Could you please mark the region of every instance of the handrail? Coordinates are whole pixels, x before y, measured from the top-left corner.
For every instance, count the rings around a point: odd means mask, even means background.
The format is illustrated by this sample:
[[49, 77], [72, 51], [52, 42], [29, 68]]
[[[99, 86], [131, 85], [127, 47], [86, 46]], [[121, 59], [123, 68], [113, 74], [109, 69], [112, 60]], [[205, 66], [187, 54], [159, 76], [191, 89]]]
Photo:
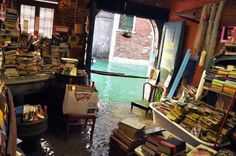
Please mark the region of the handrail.
[[126, 73], [120, 73], [110, 72], [95, 70], [91, 70], [91, 73], [103, 75], [108, 76], [113, 76], [122, 77], [133, 78], [148, 79], [148, 77], [142, 76], [128, 75], [124, 74]]

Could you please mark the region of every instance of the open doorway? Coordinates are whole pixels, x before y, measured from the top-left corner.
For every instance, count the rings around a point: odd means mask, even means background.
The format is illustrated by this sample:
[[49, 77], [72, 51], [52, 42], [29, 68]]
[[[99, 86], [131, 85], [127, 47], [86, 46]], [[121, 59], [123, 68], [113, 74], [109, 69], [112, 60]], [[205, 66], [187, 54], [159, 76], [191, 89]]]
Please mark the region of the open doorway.
[[118, 75], [130, 75], [139, 77], [143, 78], [133, 78], [115, 77], [93, 74], [92, 73], [92, 77], [95, 82], [101, 94], [101, 98], [110, 101], [116, 101], [129, 102], [132, 100], [136, 100], [141, 98], [142, 86], [148, 76], [150, 68], [154, 66], [154, 62], [157, 55], [158, 39], [159, 34], [158, 33], [157, 26], [155, 26], [155, 22], [150, 20], [128, 15], [122, 14], [118, 14], [102, 11], [100, 11], [97, 15], [95, 20], [95, 24], [93, 42], [92, 56], [95, 61], [92, 66], [92, 70], [97, 70], [110, 73], [115, 73]]

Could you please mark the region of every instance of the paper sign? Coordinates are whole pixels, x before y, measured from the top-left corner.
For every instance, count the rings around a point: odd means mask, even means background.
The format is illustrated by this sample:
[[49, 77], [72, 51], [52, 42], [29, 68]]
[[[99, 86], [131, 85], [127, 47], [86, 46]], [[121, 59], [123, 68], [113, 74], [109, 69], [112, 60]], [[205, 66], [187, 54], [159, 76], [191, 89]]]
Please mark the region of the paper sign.
[[25, 19], [24, 18], [23, 31], [28, 32], [29, 25], [29, 21]]

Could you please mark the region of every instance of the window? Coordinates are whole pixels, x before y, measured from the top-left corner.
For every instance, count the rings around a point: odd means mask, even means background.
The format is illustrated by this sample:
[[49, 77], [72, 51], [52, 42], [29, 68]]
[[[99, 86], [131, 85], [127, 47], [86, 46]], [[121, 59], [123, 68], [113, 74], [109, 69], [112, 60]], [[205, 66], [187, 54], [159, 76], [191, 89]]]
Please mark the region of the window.
[[21, 25], [21, 31], [25, 31], [29, 33], [33, 33], [39, 31], [39, 34], [49, 38], [53, 37], [52, 36], [53, 23], [54, 13], [54, 9], [49, 8], [39, 7], [22, 4], [21, 7], [20, 21]]
[[34, 27], [35, 11], [35, 6], [23, 5], [21, 5], [20, 21], [21, 25], [21, 30], [24, 31], [28, 32], [29, 33], [34, 33]]
[[47, 37], [51, 38], [52, 34], [53, 22], [54, 13], [54, 9], [46, 8], [44, 8], [40, 7], [39, 23], [39, 33], [46, 37]]
[[134, 16], [120, 15], [119, 28], [118, 26], [119, 30], [126, 32], [134, 32], [135, 18]]

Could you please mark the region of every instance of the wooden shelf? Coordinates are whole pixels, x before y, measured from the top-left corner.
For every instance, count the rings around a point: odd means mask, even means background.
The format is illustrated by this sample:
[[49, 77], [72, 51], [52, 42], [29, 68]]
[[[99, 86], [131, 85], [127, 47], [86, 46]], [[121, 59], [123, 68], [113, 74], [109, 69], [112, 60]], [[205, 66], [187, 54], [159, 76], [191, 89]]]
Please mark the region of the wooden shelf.
[[234, 95], [230, 94], [220, 91], [215, 90], [207, 86], [203, 86], [203, 89], [211, 91], [219, 94], [227, 96], [232, 98], [233, 96]]

